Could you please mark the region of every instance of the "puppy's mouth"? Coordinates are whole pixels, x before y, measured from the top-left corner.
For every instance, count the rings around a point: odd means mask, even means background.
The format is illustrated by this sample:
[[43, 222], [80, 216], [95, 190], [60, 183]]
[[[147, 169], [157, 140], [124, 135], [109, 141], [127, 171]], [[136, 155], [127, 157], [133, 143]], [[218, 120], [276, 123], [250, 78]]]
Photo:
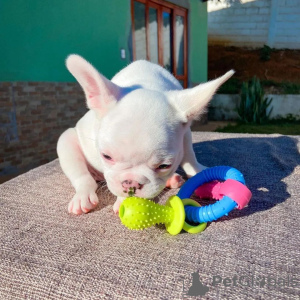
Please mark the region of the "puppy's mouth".
[[152, 199], [159, 195], [163, 189], [165, 185], [163, 185], [154, 191], [150, 192], [150, 193], [145, 191], [141, 189], [132, 188], [127, 191], [123, 191], [124, 194], [123, 197], [138, 197], [143, 198]]
[[114, 184], [113, 182], [109, 181], [107, 181], [108, 190], [118, 197], [126, 197], [124, 198], [135, 196], [137, 197], [151, 199], [157, 196], [163, 190], [165, 186], [165, 182], [163, 182], [163, 181], [150, 184], [148, 183], [140, 184], [140, 186], [123, 187], [118, 183]]
[[141, 185], [138, 189], [135, 187], [130, 187], [127, 192], [126, 190], [122, 191], [129, 196], [128, 197], [138, 196], [138, 195], [140, 191], [143, 187], [145, 185]]

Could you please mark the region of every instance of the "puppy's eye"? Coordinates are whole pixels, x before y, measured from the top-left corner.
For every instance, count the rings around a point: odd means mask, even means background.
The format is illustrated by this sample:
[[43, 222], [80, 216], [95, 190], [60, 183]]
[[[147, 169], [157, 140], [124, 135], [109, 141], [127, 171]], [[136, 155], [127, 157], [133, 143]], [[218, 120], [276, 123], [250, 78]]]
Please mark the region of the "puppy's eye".
[[103, 153], [102, 152], [102, 156], [107, 160], [110, 160], [111, 162], [112, 158], [110, 156]]
[[163, 164], [161, 165], [156, 169], [161, 170], [163, 170], [168, 169], [172, 166], [167, 164]]

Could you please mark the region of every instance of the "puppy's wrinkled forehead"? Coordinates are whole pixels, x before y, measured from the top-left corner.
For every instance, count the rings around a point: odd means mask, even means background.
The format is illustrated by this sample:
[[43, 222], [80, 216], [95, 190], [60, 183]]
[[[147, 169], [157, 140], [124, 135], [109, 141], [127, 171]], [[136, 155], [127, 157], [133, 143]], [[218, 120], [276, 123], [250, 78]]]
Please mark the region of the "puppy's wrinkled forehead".
[[168, 102], [167, 98], [162, 93], [142, 90], [136, 90], [125, 96], [105, 117], [101, 125], [101, 134], [102, 146], [111, 148], [111, 151], [117, 151], [117, 148], [130, 156], [135, 154], [130, 152], [136, 152], [136, 155], [145, 155], [157, 149], [169, 149], [172, 145], [171, 137], [175, 130], [175, 111]]

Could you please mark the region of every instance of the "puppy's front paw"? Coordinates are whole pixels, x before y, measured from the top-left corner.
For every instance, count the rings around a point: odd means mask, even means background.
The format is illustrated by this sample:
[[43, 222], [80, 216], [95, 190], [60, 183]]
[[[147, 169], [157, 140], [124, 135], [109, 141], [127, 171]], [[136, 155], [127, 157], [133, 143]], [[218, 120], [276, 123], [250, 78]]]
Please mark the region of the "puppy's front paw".
[[123, 197], [117, 197], [117, 199], [114, 204], [113, 207], [113, 209], [114, 213], [118, 215], [119, 211], [119, 208], [121, 204], [125, 198]]
[[185, 181], [184, 180], [179, 174], [175, 173], [176, 174], [173, 174], [171, 178], [168, 179], [166, 183], [166, 187], [171, 188], [178, 188], [182, 186]]
[[93, 191], [82, 191], [76, 193], [70, 202], [68, 206], [68, 212], [74, 214], [79, 215], [83, 213], [87, 213], [91, 210], [96, 207], [99, 202], [97, 194]]

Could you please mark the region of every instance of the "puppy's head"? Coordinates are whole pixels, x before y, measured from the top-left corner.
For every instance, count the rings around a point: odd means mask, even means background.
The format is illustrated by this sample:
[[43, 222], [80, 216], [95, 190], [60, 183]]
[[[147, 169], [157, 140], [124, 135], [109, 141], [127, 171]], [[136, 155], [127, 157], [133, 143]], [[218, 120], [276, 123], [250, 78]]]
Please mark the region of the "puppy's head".
[[161, 92], [134, 87], [121, 87], [110, 81], [98, 72], [95, 68], [78, 55], [70, 55], [67, 60], [67, 67], [81, 85], [85, 93], [88, 107], [95, 111], [100, 121], [100, 126], [97, 134], [96, 146], [98, 151], [98, 159], [102, 161], [105, 179], [111, 192], [117, 196], [126, 197], [130, 191], [134, 191], [136, 196], [148, 198], [152, 198], [159, 194], [165, 186], [167, 180], [177, 169], [183, 158], [183, 138], [190, 125], [192, 120], [198, 118], [218, 87], [232, 75], [232, 71], [217, 79], [200, 85], [191, 89], [166, 92]]

